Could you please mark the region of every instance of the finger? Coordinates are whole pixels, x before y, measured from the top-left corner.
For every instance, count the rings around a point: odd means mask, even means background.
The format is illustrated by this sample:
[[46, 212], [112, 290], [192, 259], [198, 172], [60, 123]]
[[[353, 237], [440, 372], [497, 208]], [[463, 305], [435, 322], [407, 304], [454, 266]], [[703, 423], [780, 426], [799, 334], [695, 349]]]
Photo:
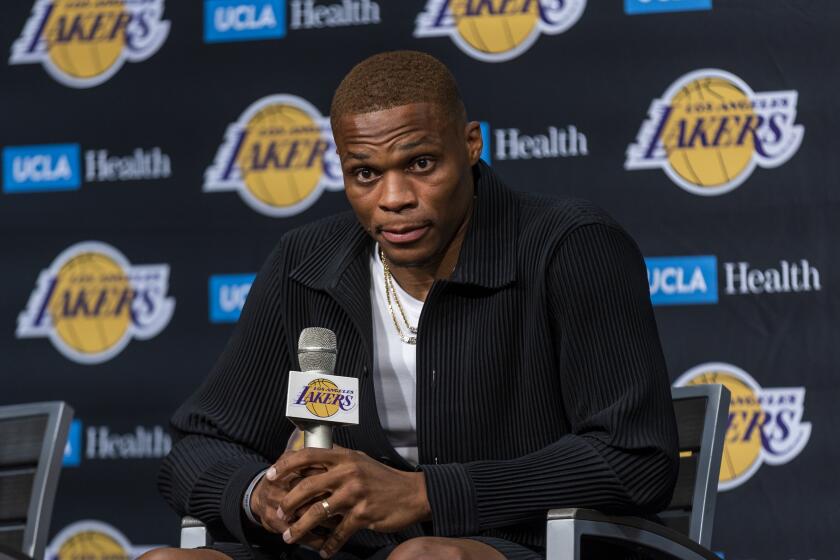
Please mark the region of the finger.
[[[281, 501], [285, 497], [288, 492], [303, 477], [290, 476], [280, 481], [270, 482], [264, 479], [260, 481], [251, 498], [251, 505], [252, 511], [261, 521], [263, 517], [276, 515]], [[280, 514], [283, 518], [286, 514]]]
[[307, 473], [300, 471], [291, 472], [279, 477], [275, 465], [271, 465], [265, 472], [261, 479], [265, 484], [272, 488], [281, 488], [279, 489], [287, 490], [293, 486], [297, 480], [302, 479]]
[[281, 534], [286, 531], [289, 527], [288, 523], [284, 520], [274, 515], [269, 514], [260, 519], [260, 522], [263, 528], [270, 533]]
[[[311, 532], [300, 537], [297, 541], [298, 544], [304, 545], [316, 550], [320, 549], [328, 536], [328, 532], [323, 534], [318, 534]], [[263, 528], [272, 533], [282, 535], [290, 527], [290, 523], [273, 515], [267, 522], [262, 522]]]
[[277, 480], [273, 482], [267, 481], [264, 486], [258, 494], [264, 504], [271, 505], [275, 509], [279, 506], [280, 500], [305, 477], [301, 476], [291, 476], [281, 480]]
[[[327, 510], [324, 508], [321, 500], [311, 505], [302, 516], [287, 529], [283, 534], [283, 539], [288, 543], [294, 543], [303, 535], [312, 531], [314, 528], [327, 522], [328, 518]], [[338, 515], [348, 507], [347, 503], [336, 495], [332, 495], [327, 498], [328, 502], [330, 515]]]
[[270, 466], [265, 472], [264, 479], [271, 484], [288, 484], [292, 482], [296, 479], [305, 476], [305, 469], [303, 470], [294, 471], [280, 474], [277, 469], [277, 464], [281, 461], [278, 458], [278, 462]]
[[285, 516], [280, 515], [276, 508], [271, 509], [267, 508], [263, 512], [263, 513], [259, 518], [260, 523], [263, 527], [263, 528], [272, 533], [281, 534], [287, 530], [291, 524], [291, 521]]
[[320, 548], [320, 554], [322, 558], [329, 558], [341, 549], [344, 545], [362, 526], [358, 519], [351, 514], [345, 516], [337, 526], [336, 526]]
[[286, 514], [295, 512], [302, 506], [312, 501], [317, 497], [333, 493], [341, 484], [343, 478], [341, 473], [333, 472], [328, 472], [307, 477], [301, 481], [280, 500], [279, 506]]
[[270, 480], [281, 479], [293, 473], [300, 472], [306, 468], [316, 465], [323, 465], [330, 466], [336, 464], [345, 453], [345, 450], [308, 448], [297, 451], [288, 451], [283, 454], [273, 466], [268, 469], [265, 476]]

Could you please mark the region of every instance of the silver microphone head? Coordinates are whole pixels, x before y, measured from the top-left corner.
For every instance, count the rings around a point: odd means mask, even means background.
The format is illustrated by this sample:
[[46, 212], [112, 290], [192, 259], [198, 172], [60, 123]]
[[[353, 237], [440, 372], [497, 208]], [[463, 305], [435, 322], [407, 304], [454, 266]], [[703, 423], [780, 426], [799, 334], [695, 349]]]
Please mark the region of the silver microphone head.
[[333, 373], [335, 367], [337, 346], [335, 333], [329, 329], [317, 327], [304, 328], [299, 336], [298, 355], [301, 371], [324, 371], [328, 373]]

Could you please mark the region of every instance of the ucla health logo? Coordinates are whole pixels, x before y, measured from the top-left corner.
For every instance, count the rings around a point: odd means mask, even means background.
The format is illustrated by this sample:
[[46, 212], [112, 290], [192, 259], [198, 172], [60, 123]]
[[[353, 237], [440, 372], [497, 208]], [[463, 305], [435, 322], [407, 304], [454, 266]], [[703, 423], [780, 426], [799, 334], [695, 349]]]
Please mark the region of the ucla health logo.
[[54, 79], [67, 86], [81, 88], [97, 86], [114, 76], [126, 61], [137, 62], [146, 60], [158, 51], [168, 36], [171, 22], [162, 20], [164, 0], [37, 0], [21, 35], [13, 44], [9, 64], [40, 63]]
[[380, 23], [380, 8], [376, 1], [370, 0], [344, 0], [340, 3], [327, 4], [317, 3], [313, 0], [289, 0], [289, 14], [287, 20], [286, 0], [204, 0], [204, 42], [248, 41], [252, 40], [281, 39], [286, 36], [287, 30], [316, 29], [374, 24]]
[[625, 13], [631, 15], [664, 12], [699, 11], [712, 9], [712, 0], [625, 0]]
[[55, 191], [78, 190], [81, 185], [80, 148], [78, 144], [54, 144], [50, 145], [8, 146], [3, 148], [3, 192], [10, 193], [41, 191]]
[[628, 147], [625, 168], [629, 170], [662, 169], [671, 180], [690, 193], [707, 196], [724, 194], [740, 186], [752, 173], [755, 167], [775, 168], [789, 160], [798, 150], [804, 134], [804, 127], [795, 123], [798, 94], [796, 90], [755, 92], [741, 79], [725, 70], [705, 69], [686, 74], [671, 85], [662, 97], [653, 101], [635, 142]]
[[692, 368], [676, 380], [675, 387], [703, 384], [722, 384], [731, 392], [731, 399], [719, 480], [719, 490], [724, 491], [736, 488], [751, 478], [764, 463], [778, 467], [791, 461], [805, 448], [811, 433], [811, 423], [803, 422], [805, 387], [762, 388], [748, 373], [733, 365], [724, 363], [705, 363]]
[[285, 12], [282, 0], [256, 0], [252, 1], [232, 0], [205, 0], [204, 9], [205, 42], [241, 41], [264, 39], [276, 39], [283, 38], [286, 33]]
[[[542, 130], [534, 132], [528, 131], [523, 131], [518, 128], [498, 128], [491, 131], [490, 123], [480, 122], [483, 144], [482, 159], [490, 165], [492, 159], [501, 160], [522, 160], [575, 157], [589, 155], [587, 136], [574, 125], [559, 126], [549, 126]], [[496, 149], [491, 151], [491, 146]]]
[[40, 275], [25, 310], [18, 317], [16, 336], [20, 338], [48, 338], [59, 352], [69, 359], [82, 364], [98, 364], [115, 357], [135, 338], [143, 340], [154, 337], [164, 329], [171, 319], [175, 303], [173, 298], [168, 296], [169, 266], [165, 264], [145, 265], [132, 265], [123, 254], [109, 245], [94, 240], [75, 244], [62, 252]]
[[315, 203], [325, 189], [335, 191], [343, 189], [343, 177], [328, 118], [322, 116], [316, 108], [304, 99], [291, 95], [279, 94], [262, 98], [248, 107], [238, 120], [229, 126], [213, 163], [205, 173], [203, 190], [207, 192], [234, 191], [253, 209], [267, 216], [286, 217], [300, 213]]
[[252, 273], [244, 274], [220, 275], [212, 275], [209, 280], [209, 320], [214, 323], [229, 323], [237, 321], [256, 275]]
[[126, 433], [112, 432], [111, 427], [103, 425], [86, 427], [83, 438], [83, 424], [81, 420], [76, 419], [72, 421], [64, 453], [63, 467], [79, 467], [83, 458], [87, 460], [158, 459], [167, 455], [172, 448], [172, 439], [163, 426], [134, 426], [133, 431]]
[[417, 17], [414, 36], [419, 38], [436, 37], [450, 37], [460, 49], [473, 58], [487, 62], [500, 62], [514, 59], [530, 48], [542, 33], [552, 35], [564, 32], [576, 23], [585, 9], [586, 0], [428, 0], [424, 11]]
[[650, 257], [645, 258], [651, 301], [653, 305], [706, 304], [714, 304], [718, 302], [718, 287], [717, 260], [715, 256], [701, 256]]
[[158, 146], [150, 149], [137, 148], [129, 155], [113, 155], [107, 149], [88, 150], [84, 151], [84, 178], [80, 161], [81, 150], [78, 144], [47, 144], [24, 146], [7, 146], [3, 148], [3, 193], [13, 193], [79, 190], [83, 182], [106, 182], [163, 179], [171, 177], [171, 159]]

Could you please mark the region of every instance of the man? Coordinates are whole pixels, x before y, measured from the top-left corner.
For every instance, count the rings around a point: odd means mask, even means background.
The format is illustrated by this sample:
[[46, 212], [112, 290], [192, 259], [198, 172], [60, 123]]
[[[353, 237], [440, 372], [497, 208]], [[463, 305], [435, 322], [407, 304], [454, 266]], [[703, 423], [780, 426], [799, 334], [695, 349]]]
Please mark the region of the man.
[[[634, 243], [611, 219], [584, 202], [514, 194], [479, 159], [482, 147], [479, 123], [469, 122], [453, 78], [440, 62], [425, 54], [402, 51], [376, 55], [355, 66], [338, 87], [331, 108], [331, 120], [352, 213], [335, 216], [286, 234], [255, 280], [237, 329], [209, 378], [172, 419], [181, 437], [162, 466], [160, 490], [179, 513], [197, 516], [217, 535], [232, 541], [209, 550], [156, 552], [167, 558], [305, 558], [308, 548], [335, 558], [540, 558], [544, 556], [546, 510], [556, 507], [590, 507], [615, 512], [653, 513], [668, 504], [676, 473], [676, 434], [667, 377], [649, 298], [642, 259]], [[334, 330], [339, 343], [336, 373], [360, 378], [360, 425], [335, 430], [336, 450], [283, 451], [294, 426], [284, 416], [288, 370], [296, 368], [296, 339], [301, 330], [314, 325]]]

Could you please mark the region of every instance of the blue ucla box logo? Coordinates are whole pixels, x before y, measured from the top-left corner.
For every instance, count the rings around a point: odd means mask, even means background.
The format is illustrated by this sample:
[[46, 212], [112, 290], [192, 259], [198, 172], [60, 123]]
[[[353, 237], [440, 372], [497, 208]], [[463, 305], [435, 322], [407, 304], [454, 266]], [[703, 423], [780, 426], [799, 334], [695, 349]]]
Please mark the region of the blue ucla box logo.
[[52, 144], [48, 145], [8, 146], [3, 148], [3, 191], [7, 193], [76, 190], [81, 187], [80, 148], [78, 144]]
[[256, 275], [252, 274], [234, 274], [232, 275], [214, 275], [210, 277], [209, 283], [210, 313], [209, 318], [212, 323], [228, 323], [237, 321]]
[[697, 304], [714, 304], [718, 302], [717, 257], [713, 256], [681, 256], [679, 257], [656, 257], [646, 258], [647, 274], [651, 298], [653, 305]]
[[280, 39], [286, 35], [286, 25], [285, 0], [205, 0], [204, 7], [204, 42], [216, 42], [239, 41], [263, 39]]
[[625, 0], [625, 14], [640, 14], [670, 12], [710, 10], [712, 10], [712, 0]]
[[81, 462], [82, 444], [82, 421], [77, 419], [72, 421], [64, 451], [62, 465], [66, 467], [75, 467], [79, 466]]

